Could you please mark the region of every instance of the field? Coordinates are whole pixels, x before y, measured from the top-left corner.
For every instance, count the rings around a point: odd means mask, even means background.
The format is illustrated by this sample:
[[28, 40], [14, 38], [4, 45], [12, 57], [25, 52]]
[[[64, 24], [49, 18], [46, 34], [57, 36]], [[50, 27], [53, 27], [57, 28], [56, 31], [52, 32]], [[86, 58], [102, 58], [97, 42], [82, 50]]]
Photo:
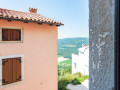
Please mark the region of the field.
[[64, 56], [58, 55], [58, 57], [62, 57]]
[[70, 60], [61, 61], [60, 64], [67, 64], [72, 65], [72, 59], [68, 59]]

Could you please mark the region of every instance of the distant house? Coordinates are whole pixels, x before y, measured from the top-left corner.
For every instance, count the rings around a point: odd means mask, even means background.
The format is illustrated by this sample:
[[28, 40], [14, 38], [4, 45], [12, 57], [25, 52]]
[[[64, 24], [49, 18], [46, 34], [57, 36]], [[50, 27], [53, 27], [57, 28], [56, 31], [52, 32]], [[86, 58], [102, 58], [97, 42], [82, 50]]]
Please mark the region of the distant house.
[[0, 90], [4, 90], [2, 88], [5, 90], [57, 90], [57, 38], [58, 26], [64, 25], [61, 23], [53, 20], [43, 16], [39, 14], [37, 14], [37, 9], [35, 8], [29, 8], [29, 12], [24, 12], [6, 9], [0, 8]]
[[78, 55], [74, 54], [72, 54], [72, 73], [75, 73], [80, 72], [84, 75], [89, 75], [89, 46], [85, 45], [82, 45], [82, 47], [78, 49]]

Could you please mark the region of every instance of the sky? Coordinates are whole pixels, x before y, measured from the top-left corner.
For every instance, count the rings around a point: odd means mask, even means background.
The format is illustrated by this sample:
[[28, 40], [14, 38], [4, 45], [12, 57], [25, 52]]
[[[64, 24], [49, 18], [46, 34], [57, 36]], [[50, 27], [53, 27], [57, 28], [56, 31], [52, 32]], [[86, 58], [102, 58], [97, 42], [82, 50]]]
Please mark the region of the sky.
[[29, 7], [33, 7], [38, 9], [37, 13], [58, 21], [62, 22], [65, 25], [58, 28], [58, 38], [60, 39], [65, 38], [82, 37], [89, 37], [89, 24], [88, 26], [89, 15], [88, 0], [0, 0], [0, 8], [4, 8], [9, 9], [20, 11], [29, 12]]

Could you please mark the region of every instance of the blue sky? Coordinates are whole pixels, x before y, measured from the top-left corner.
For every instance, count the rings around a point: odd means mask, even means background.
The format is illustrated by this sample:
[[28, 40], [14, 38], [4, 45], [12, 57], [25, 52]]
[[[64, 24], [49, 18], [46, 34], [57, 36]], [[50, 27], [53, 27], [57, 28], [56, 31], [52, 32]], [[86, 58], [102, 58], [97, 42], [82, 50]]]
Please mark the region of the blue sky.
[[79, 37], [89, 37], [89, 33], [88, 20], [89, 15], [88, 0], [0, 0], [0, 7], [3, 8], [11, 9], [15, 10], [28, 12], [29, 8], [29, 7], [33, 7], [38, 9], [38, 12], [36, 13], [39, 13], [45, 16], [58, 21], [62, 22], [65, 25], [60, 27], [59, 26], [58, 34], [58, 38], [62, 38]]

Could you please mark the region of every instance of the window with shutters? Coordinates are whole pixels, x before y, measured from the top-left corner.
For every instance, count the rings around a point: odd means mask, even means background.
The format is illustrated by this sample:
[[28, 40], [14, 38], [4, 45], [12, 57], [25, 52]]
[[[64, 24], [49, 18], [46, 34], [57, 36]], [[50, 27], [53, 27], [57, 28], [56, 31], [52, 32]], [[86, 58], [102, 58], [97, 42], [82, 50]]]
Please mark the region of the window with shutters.
[[22, 29], [20, 28], [14, 28], [4, 27], [0, 27], [0, 42], [22, 42]]
[[16, 82], [21, 81], [21, 58], [19, 57], [17, 58], [11, 58], [3, 59], [2, 62], [2, 85], [10, 84]]
[[0, 66], [1, 64], [0, 69], [2, 72], [0, 72], [1, 73], [0, 77], [1, 75], [0, 79], [1, 83], [0, 81], [1, 84], [0, 85], [4, 86], [7, 85], [15, 83], [22, 81], [24, 77], [23, 72], [23, 55], [22, 57], [20, 56], [17, 56], [13, 57], [4, 57], [0, 59]]

